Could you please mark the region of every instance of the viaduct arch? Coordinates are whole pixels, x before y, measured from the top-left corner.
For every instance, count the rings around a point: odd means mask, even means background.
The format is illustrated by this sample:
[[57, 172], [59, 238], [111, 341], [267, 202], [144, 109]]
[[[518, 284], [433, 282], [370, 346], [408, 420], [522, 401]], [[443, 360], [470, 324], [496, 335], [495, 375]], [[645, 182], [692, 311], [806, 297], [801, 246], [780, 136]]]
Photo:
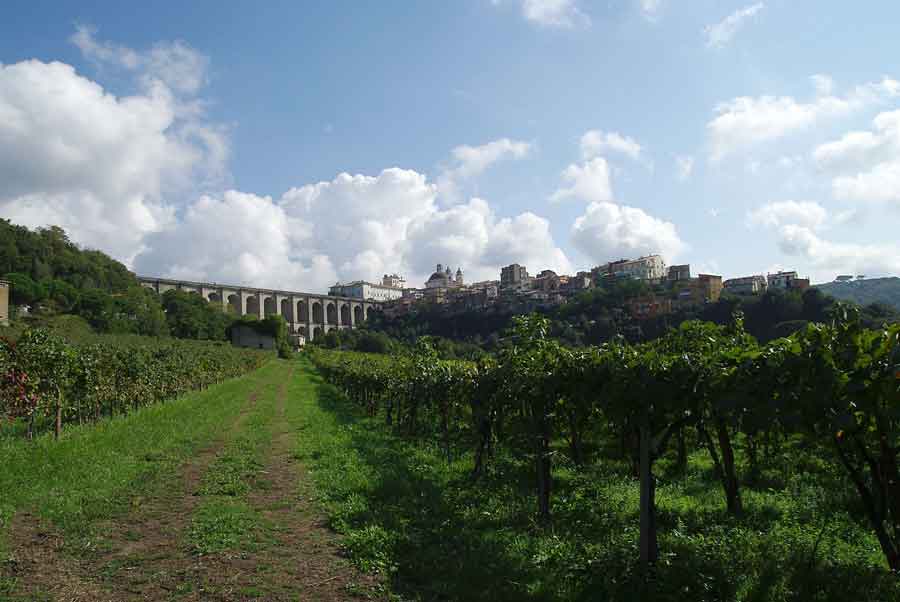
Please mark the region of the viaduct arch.
[[351, 329], [357, 327], [367, 320], [372, 309], [379, 306], [378, 302], [352, 298], [291, 291], [253, 288], [248, 287], [138, 276], [141, 285], [162, 294], [169, 290], [181, 290], [199, 294], [211, 303], [220, 304], [223, 310], [239, 315], [252, 315], [262, 319], [270, 315], [282, 315], [289, 325], [291, 332], [304, 335], [309, 341], [334, 329]]

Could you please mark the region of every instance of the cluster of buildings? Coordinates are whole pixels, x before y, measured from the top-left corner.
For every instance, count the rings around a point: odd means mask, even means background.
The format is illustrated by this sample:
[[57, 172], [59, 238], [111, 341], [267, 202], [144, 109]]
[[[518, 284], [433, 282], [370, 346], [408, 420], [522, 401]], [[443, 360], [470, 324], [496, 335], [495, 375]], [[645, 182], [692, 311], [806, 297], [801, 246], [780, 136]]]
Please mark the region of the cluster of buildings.
[[780, 271], [774, 274], [762, 275], [755, 275], [730, 279], [724, 282], [724, 289], [734, 295], [760, 295], [769, 290], [789, 291], [793, 290], [804, 291], [810, 287], [810, 282], [808, 278], [800, 278], [796, 271]]
[[635, 280], [645, 283], [644, 292], [627, 300], [627, 310], [634, 319], [646, 319], [718, 301], [723, 293], [734, 295], [760, 295], [769, 290], [803, 290], [809, 287], [809, 279], [800, 278], [795, 271], [782, 271], [774, 274], [749, 276], [724, 280], [719, 275], [703, 274], [692, 276], [689, 264], [667, 266], [661, 255], [656, 254], [630, 259], [620, 259], [571, 275], [558, 274], [551, 270], [544, 270], [535, 275], [529, 273], [526, 266], [513, 264], [501, 268], [499, 279], [469, 283], [465, 281], [462, 268], [452, 269], [439, 263], [422, 288], [407, 287], [401, 276], [385, 274], [380, 283], [358, 281], [335, 285], [328, 293], [333, 295], [386, 302], [383, 308], [388, 315], [400, 315], [411, 312], [424, 305], [442, 306], [449, 310], [489, 310], [525, 312], [541, 307], [561, 305], [583, 291], [619, 280]]

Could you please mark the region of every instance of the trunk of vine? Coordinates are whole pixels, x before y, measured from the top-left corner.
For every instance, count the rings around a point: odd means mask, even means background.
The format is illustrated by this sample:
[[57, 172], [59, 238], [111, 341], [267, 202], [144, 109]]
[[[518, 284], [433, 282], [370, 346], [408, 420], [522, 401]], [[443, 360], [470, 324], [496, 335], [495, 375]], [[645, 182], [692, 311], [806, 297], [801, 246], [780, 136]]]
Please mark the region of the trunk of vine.
[[747, 435], [747, 450], [748, 454], [750, 478], [752, 481], [756, 481], [759, 477], [760, 472], [758, 460], [758, 446], [757, 437], [754, 435]]
[[55, 430], [54, 428], [55, 439], [59, 439], [61, 435], [62, 426], [62, 422], [63, 400], [61, 391], [57, 390], [57, 397], [55, 419]]
[[473, 478], [476, 479], [483, 473], [484, 465], [485, 455], [490, 453], [491, 427], [490, 420], [486, 417], [482, 417], [477, 424], [479, 437], [475, 455], [475, 463], [473, 471]]
[[450, 435], [449, 432], [449, 413], [446, 407], [442, 412], [442, 429], [444, 452], [445, 450], [445, 456], [448, 466], [451, 464]]
[[896, 541], [900, 536], [900, 474], [897, 463], [897, 449], [890, 445], [886, 435], [882, 434], [879, 441], [880, 451], [879, 465], [881, 474], [881, 484], [884, 490], [883, 497], [886, 501], [885, 512], [888, 516], [886, 521], [891, 527], [890, 531], [893, 535], [892, 543], [895, 554], [893, 569], [897, 570], [900, 566], [900, 541]]
[[392, 396], [387, 402], [386, 406], [385, 423], [388, 427], [392, 426], [393, 422], [393, 417], [394, 401]]
[[708, 432], [701, 422], [697, 427], [701, 440], [702, 440], [710, 455], [713, 465], [714, 477], [720, 480], [723, 478], [723, 472], [719, 457], [714, 444]]
[[[862, 501], [871, 525], [875, 533], [889, 567], [894, 571], [900, 571], [900, 550], [897, 543], [892, 538], [885, 526], [886, 518], [876, 502], [875, 498], [865, 482], [860, 469], [854, 466], [840, 439], [836, 437], [833, 440], [838, 457], [855, 486]], [[873, 485], [877, 486], [879, 479], [873, 473]]]
[[684, 428], [682, 427], [677, 430], [677, 458], [676, 465], [678, 470], [682, 472], [686, 470], [687, 464], [687, 452], [684, 432]]
[[631, 462], [632, 476], [636, 478], [640, 478], [641, 471], [640, 458], [641, 447], [640, 444], [640, 429], [636, 430], [630, 430], [628, 435], [629, 451]]
[[722, 455], [723, 479], [723, 484], [725, 491], [727, 503], [727, 509], [729, 513], [736, 516], [742, 514], [742, 505], [739, 488], [739, 482], [736, 474], [734, 452], [727, 426], [723, 420], [719, 419], [716, 422], [718, 439]]
[[536, 454], [537, 488], [538, 517], [541, 522], [549, 522], [550, 516], [551, 472], [550, 443], [550, 424], [542, 408], [541, 415], [537, 416], [536, 443]]
[[570, 435], [569, 441], [570, 447], [570, 454], [572, 459], [576, 466], [582, 466], [584, 463], [584, 458], [582, 440], [582, 436], [573, 412], [569, 413]]
[[655, 514], [655, 485], [652, 470], [652, 459], [651, 441], [652, 437], [649, 426], [643, 425], [640, 429], [639, 439], [640, 501], [640, 562], [645, 565], [654, 564], [658, 558], [658, 547]]
[[414, 399], [411, 403], [408, 426], [408, 434], [411, 436], [415, 436], [417, 428], [418, 401]]

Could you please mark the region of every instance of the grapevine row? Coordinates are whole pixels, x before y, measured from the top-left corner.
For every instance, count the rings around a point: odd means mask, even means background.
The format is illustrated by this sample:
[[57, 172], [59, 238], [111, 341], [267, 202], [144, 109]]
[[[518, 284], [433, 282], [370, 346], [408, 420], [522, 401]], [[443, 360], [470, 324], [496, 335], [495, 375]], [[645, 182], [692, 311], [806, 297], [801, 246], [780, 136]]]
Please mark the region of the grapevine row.
[[473, 477], [480, 476], [499, 444], [534, 459], [534, 493], [540, 519], [551, 519], [553, 443], [563, 441], [574, 464], [584, 463], [584, 440], [601, 432], [615, 434], [640, 480], [640, 558], [650, 564], [657, 559], [654, 462], [675, 442], [678, 463], [686, 464], [685, 433], [689, 428], [709, 455], [720, 480], [729, 514], [742, 514], [741, 485], [734, 459], [739, 446], [754, 472], [759, 450], [794, 436], [805, 444], [826, 451], [856, 490], [890, 567], [900, 571], [900, 324], [878, 330], [863, 329], [855, 310], [839, 305], [830, 324], [814, 324], [790, 337], [762, 345], [745, 332], [739, 314], [729, 327], [691, 321], [657, 341], [633, 346], [618, 340], [599, 347], [568, 349], [548, 337], [548, 321], [536, 315], [517, 318], [510, 344], [495, 357], [474, 363], [440, 360], [425, 339], [413, 353], [394, 357], [318, 350], [312, 356], [321, 373], [349, 397], [407, 436], [434, 437], [450, 460], [454, 449], [467, 448], [473, 456]]
[[0, 338], [0, 419], [24, 425], [25, 435], [32, 438], [37, 427], [52, 423], [57, 438], [65, 424], [90, 422], [108, 416], [126, 413], [142, 406], [173, 398], [188, 391], [205, 388], [222, 380], [244, 374], [260, 366], [268, 356], [260, 351], [239, 349], [224, 344], [192, 341], [106, 336], [102, 343], [74, 345], [46, 329], [34, 329], [25, 332], [17, 341]]

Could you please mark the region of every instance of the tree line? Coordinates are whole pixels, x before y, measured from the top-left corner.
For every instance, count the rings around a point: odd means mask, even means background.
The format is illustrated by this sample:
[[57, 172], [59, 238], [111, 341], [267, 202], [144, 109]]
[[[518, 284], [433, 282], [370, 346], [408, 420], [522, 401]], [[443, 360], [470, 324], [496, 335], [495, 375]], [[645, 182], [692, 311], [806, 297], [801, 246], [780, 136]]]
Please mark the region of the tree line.
[[122, 264], [99, 251], [80, 248], [71, 241], [64, 230], [55, 226], [33, 230], [0, 219], [0, 277], [11, 283], [11, 302], [14, 307], [29, 307], [31, 316], [38, 318], [62, 314], [81, 316], [96, 332], [161, 336], [205, 340], [226, 340], [230, 326], [238, 318], [197, 294], [174, 290], [160, 295], [140, 285], [135, 275]]

